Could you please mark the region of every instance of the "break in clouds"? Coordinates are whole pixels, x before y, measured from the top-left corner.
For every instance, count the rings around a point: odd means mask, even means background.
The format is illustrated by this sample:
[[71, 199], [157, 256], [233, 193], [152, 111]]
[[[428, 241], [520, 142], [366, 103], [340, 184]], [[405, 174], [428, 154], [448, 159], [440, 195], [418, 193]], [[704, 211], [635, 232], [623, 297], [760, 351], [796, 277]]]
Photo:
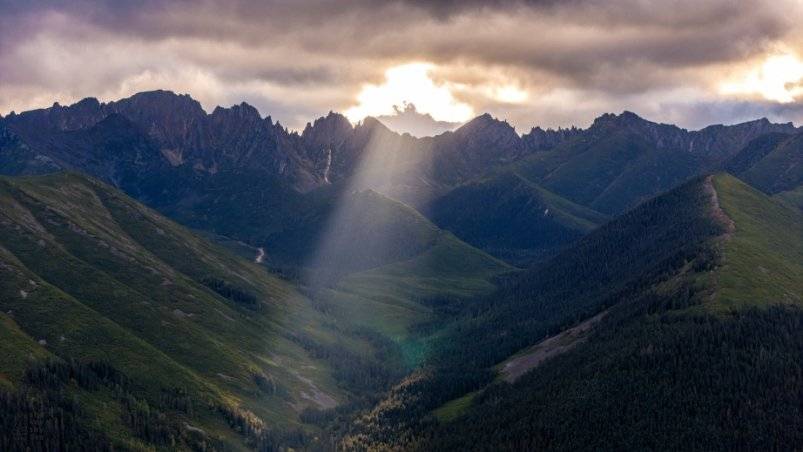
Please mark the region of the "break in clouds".
[[437, 124], [459, 123], [484, 112], [506, 119], [521, 132], [533, 126], [585, 126], [600, 113], [632, 110], [650, 119], [695, 128], [712, 123], [732, 123], [764, 116], [777, 121], [801, 121], [803, 112], [799, 104], [803, 74], [803, 36], [798, 30], [803, 8], [798, 1], [719, 0], [710, 2], [627, 0], [616, 2], [596, 0], [543, 1], [375, 1], [361, 0], [304, 2], [286, 1], [254, 2], [241, 1], [19, 2], [0, 0], [0, 114], [47, 106], [55, 100], [65, 105], [91, 95], [106, 101], [157, 88], [190, 94], [208, 109], [245, 100], [288, 127], [297, 128], [330, 110], [345, 112], [352, 122], [370, 116], [393, 116], [409, 103]]

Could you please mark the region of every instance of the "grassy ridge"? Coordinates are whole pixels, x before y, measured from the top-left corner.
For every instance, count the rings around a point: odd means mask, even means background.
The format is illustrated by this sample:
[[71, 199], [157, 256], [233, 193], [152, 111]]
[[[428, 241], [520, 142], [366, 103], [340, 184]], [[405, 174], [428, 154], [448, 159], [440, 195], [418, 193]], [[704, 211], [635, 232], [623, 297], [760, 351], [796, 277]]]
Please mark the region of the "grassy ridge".
[[714, 178], [714, 185], [717, 191], [721, 207], [735, 224], [735, 230], [724, 244], [722, 268], [718, 272], [718, 291], [715, 304], [708, 305], [712, 310], [741, 309], [750, 306], [776, 304], [792, 304], [803, 305], [803, 253], [803, 215], [798, 211], [787, 207], [731, 176], [721, 175]]
[[0, 363], [0, 389], [12, 389], [15, 383], [21, 380], [25, 371], [31, 362], [42, 361], [52, 356], [45, 348], [24, 332], [8, 314], [0, 313], [0, 353], [4, 358]]
[[337, 304], [348, 319], [342, 320], [374, 328], [401, 346], [407, 367], [414, 367], [423, 361], [429, 348], [428, 339], [415, 331], [415, 325], [433, 320], [433, 311], [456, 310], [465, 302], [479, 296], [489, 295], [495, 288], [494, 277], [515, 270], [508, 265], [466, 245], [447, 232], [441, 232], [430, 249], [411, 259], [348, 276], [332, 291], [332, 303]]

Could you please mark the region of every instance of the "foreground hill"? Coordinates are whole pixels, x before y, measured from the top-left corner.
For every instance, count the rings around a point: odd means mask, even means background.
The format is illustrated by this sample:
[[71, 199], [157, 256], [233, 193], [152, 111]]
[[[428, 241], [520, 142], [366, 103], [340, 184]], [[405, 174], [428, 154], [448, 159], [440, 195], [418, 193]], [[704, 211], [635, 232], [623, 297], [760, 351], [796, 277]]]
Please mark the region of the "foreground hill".
[[[469, 246], [416, 215], [419, 229], [428, 233], [420, 248], [410, 247], [390, 265], [377, 265], [369, 272], [357, 272], [335, 286], [316, 291], [296, 287], [267, 273], [265, 269], [206, 241], [101, 182], [75, 174], [56, 175], [0, 179], [0, 352], [0, 401], [2, 405], [0, 449], [76, 447], [76, 443], [128, 449], [271, 447], [276, 444], [323, 448], [326, 437], [317, 426], [302, 422], [310, 412], [355, 404], [392, 384], [426, 356], [426, 339], [414, 326], [431, 321], [434, 308], [493, 291], [492, 279], [510, 267]], [[46, 431], [48, 436], [38, 439], [19, 436], [20, 429]], [[381, 206], [394, 206], [377, 194], [361, 193]], [[29, 417], [43, 410], [49, 414], [35, 418]]]
[[[547, 263], [531, 271], [471, 315], [448, 339], [429, 371], [412, 376], [392, 391], [387, 400], [361, 418], [361, 423], [343, 442], [351, 446], [398, 446], [426, 450], [559, 450], [636, 448], [663, 449], [796, 448], [801, 442], [803, 381], [800, 374], [803, 352], [803, 289], [800, 276], [803, 272], [803, 216], [728, 175], [699, 179], [648, 202], [597, 230]], [[393, 440], [377, 432], [396, 428]]]
[[[284, 282], [204, 241], [104, 184], [73, 174], [21, 179], [1, 179], [0, 263], [4, 338], [20, 344], [0, 370], [0, 382], [20, 393], [42, 394], [28, 399], [34, 410], [38, 402], [65, 420], [61, 428], [82, 430], [100, 442], [130, 448], [175, 444], [184, 447], [234, 445], [256, 440], [253, 436], [267, 423], [287, 428], [295, 410], [320, 403], [327, 406], [345, 398], [322, 363], [300, 346], [294, 337], [325, 338], [326, 333], [308, 302]], [[82, 438], [54, 430], [54, 441], [76, 441]], [[51, 420], [47, 418], [29, 427], [45, 429]], [[79, 407], [69, 405], [72, 396], [79, 398]]]

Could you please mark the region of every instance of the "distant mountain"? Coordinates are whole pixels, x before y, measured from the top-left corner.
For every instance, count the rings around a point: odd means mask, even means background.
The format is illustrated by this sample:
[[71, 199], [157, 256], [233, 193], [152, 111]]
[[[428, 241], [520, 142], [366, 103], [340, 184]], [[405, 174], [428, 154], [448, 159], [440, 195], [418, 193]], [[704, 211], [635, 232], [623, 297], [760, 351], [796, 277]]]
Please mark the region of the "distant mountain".
[[787, 203], [792, 206], [796, 207], [803, 211], [803, 184], [795, 189], [779, 193], [775, 195], [775, 198], [779, 199]]
[[698, 131], [690, 132], [671, 125], [653, 123], [627, 111], [619, 115], [607, 114], [597, 118], [589, 129], [549, 150], [534, 154], [518, 163], [520, 174], [532, 181], [577, 203], [607, 214], [618, 214], [649, 198], [674, 187], [694, 176], [720, 168], [752, 140], [768, 133], [790, 135], [798, 131], [790, 124], [773, 124], [764, 119], [731, 126], [710, 126]]
[[758, 138], [752, 141], [724, 165], [726, 169], [748, 183], [770, 194], [793, 189], [803, 184], [803, 133], [791, 136], [784, 134], [770, 134]]
[[539, 127], [533, 127], [530, 132], [522, 136], [525, 148], [531, 151], [542, 151], [550, 149], [572, 138], [581, 137], [585, 130], [574, 127], [566, 129], [560, 128], [556, 130], [552, 129], [545, 130]]
[[[186, 95], [177, 95], [167, 90], [140, 93], [119, 101], [100, 104], [96, 99], [89, 98], [71, 106], [63, 107], [57, 104], [50, 108], [21, 113], [4, 118], [3, 123], [36, 153], [50, 157], [52, 143], [64, 141], [72, 132], [86, 130], [94, 126], [113, 114], [119, 114], [138, 128], [143, 140], [149, 140], [162, 156], [161, 163], [176, 167], [188, 167], [202, 175], [243, 168], [260, 169], [274, 177], [282, 178], [298, 189], [306, 190], [321, 183], [324, 175], [317, 168], [317, 161], [325, 157], [320, 155], [306, 155], [299, 138], [268, 118], [262, 119], [256, 109], [244, 103], [227, 109], [218, 107], [212, 114], [206, 114], [199, 103]], [[54, 159], [68, 169], [82, 170], [74, 161]], [[105, 158], [115, 158], [107, 152]]]
[[[268, 117], [263, 119], [255, 108], [245, 103], [227, 108], [218, 107], [210, 114], [205, 113], [199, 103], [186, 95], [177, 95], [166, 90], [140, 93], [122, 100], [103, 104], [90, 97], [68, 107], [55, 104], [50, 108], [9, 115], [1, 120], [5, 146], [12, 137], [27, 146], [27, 156], [17, 155], [14, 162], [4, 157], [4, 172], [33, 173], [55, 167], [85, 171], [82, 155], [90, 145], [82, 133], [98, 125], [112, 115], [122, 116], [116, 122], [120, 135], [138, 133], [137, 141], [147, 141], [161, 154], [160, 165], [191, 169], [200, 176], [229, 171], [260, 170], [269, 178], [278, 179], [303, 192], [349, 176], [359, 168], [360, 159], [379, 144], [399, 154], [399, 173], [410, 164], [432, 180], [452, 182], [457, 174], [441, 175], [438, 171], [459, 172], [464, 178], [480, 173], [483, 167], [515, 159], [521, 152], [520, 140], [511, 127], [485, 115], [468, 124], [452, 137], [439, 137], [437, 141], [404, 137], [370, 117], [354, 128], [342, 115], [332, 113], [308, 125], [301, 134], [292, 133]], [[117, 159], [116, 153], [106, 151], [97, 159]], [[41, 166], [42, 159], [52, 159], [52, 166]], [[460, 162], [460, 169], [453, 169], [448, 165]], [[93, 142], [91, 146], [103, 148], [103, 143]], [[113, 125], [107, 124], [108, 133], [112, 134]]]
[[512, 172], [506, 172], [499, 175], [460, 186], [431, 202], [423, 212], [438, 225], [453, 232], [467, 242], [506, 260], [523, 264], [549, 257], [562, 247], [578, 239], [606, 221], [606, 216], [573, 203], [531, 183]]
[[520, 276], [444, 334], [443, 350], [426, 370], [408, 377], [364, 417], [343, 443], [349, 447], [396, 447], [403, 441], [419, 450], [505, 450], [619, 448], [676, 449], [692, 443], [708, 449], [795, 447], [803, 441], [798, 396], [803, 394], [803, 380], [798, 372], [803, 354], [803, 286], [796, 276], [803, 272], [803, 216], [728, 175], [697, 179], [645, 203], [586, 236], [560, 255]]

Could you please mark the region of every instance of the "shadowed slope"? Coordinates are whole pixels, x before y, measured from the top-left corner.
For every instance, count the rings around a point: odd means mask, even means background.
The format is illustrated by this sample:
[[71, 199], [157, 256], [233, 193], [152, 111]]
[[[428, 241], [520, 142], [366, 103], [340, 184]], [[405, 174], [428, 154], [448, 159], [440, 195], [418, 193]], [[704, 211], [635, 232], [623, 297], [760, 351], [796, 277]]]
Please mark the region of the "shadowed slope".
[[605, 221], [606, 217], [596, 212], [573, 203], [533, 184], [513, 173], [504, 173], [494, 177], [460, 186], [433, 201], [424, 211], [436, 224], [455, 233], [458, 237], [499, 257], [508, 259], [515, 263], [542, 260], [550, 256], [563, 246], [578, 239]]
[[[159, 425], [176, 438], [188, 433], [181, 419], [205, 429], [207, 442], [235, 444], [255, 439], [248, 434], [242, 437], [226, 425], [242, 422], [250, 426], [241, 433], [292, 427], [298, 409], [345, 400], [346, 395], [337, 388], [324, 363], [312, 358], [296, 338], [331, 342], [331, 332], [321, 326], [321, 316], [287, 284], [267, 274], [263, 269], [233, 256], [99, 182], [73, 174], [29, 178], [0, 178], [0, 258], [2, 309], [27, 337], [63, 360], [109, 363], [137, 384], [131, 395], [169, 414]], [[122, 418], [95, 412], [93, 402], [85, 403], [92, 424], [123, 444], [138, 436]], [[177, 413], [159, 403], [160, 393], [180, 388], [197, 409], [196, 413]], [[12, 360], [0, 370], [14, 386], [20, 385], [19, 360]], [[89, 399], [119, 405], [102, 394], [91, 393]]]
[[[555, 258], [527, 273], [456, 327], [429, 372], [417, 374], [392, 390], [387, 401], [361, 418], [362, 426], [344, 440], [345, 445], [394, 446], [386, 432], [389, 427], [414, 450], [617, 449], [621, 448], [682, 449], [694, 444], [706, 449], [794, 447], [801, 442], [801, 406], [797, 403], [803, 391], [799, 370], [803, 348], [800, 274], [802, 214], [777, 202], [732, 177], [721, 175], [698, 179], [642, 205], [592, 233]], [[522, 356], [555, 341], [565, 349], [544, 351], [548, 356], [511, 384], [497, 380], [497, 365], [521, 350]], [[565, 334], [592, 317], [598, 319], [579, 337], [567, 342]]]
[[725, 169], [751, 185], [767, 193], [772, 194], [787, 190], [791, 190], [803, 184], [803, 134], [793, 135], [771, 134], [753, 141], [726, 163]]

